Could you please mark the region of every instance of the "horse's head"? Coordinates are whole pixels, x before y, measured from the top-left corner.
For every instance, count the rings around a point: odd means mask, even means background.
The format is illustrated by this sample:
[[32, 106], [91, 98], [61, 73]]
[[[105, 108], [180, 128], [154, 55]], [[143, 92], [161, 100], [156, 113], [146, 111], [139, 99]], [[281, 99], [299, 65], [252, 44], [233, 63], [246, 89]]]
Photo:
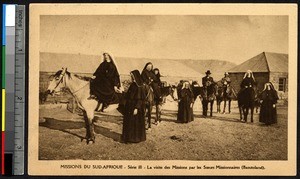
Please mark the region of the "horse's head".
[[69, 75], [71, 74], [67, 71], [67, 68], [62, 68], [62, 70], [57, 71], [55, 74], [50, 76], [50, 81], [49, 85], [47, 89], [47, 93], [52, 95], [57, 92], [61, 91], [64, 86], [65, 88], [65, 78], [66, 74]]

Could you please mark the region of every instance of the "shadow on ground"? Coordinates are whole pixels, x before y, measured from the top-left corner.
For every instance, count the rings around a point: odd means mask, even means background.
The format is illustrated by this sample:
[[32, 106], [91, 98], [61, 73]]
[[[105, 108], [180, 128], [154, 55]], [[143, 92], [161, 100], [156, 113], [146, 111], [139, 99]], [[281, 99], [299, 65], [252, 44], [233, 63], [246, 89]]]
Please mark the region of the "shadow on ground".
[[[85, 128], [85, 123], [80, 121], [64, 121], [53, 118], [46, 117], [45, 120], [45, 122], [41, 123], [40, 122], [40, 126], [55, 130], [59, 130], [59, 131], [73, 135], [81, 139], [84, 139], [84, 136], [81, 136], [73, 132], [67, 131], [73, 129], [78, 129]], [[99, 134], [112, 139], [115, 141], [120, 141], [120, 134], [112, 131], [109, 129], [95, 124], [94, 126], [94, 130], [96, 134]]]

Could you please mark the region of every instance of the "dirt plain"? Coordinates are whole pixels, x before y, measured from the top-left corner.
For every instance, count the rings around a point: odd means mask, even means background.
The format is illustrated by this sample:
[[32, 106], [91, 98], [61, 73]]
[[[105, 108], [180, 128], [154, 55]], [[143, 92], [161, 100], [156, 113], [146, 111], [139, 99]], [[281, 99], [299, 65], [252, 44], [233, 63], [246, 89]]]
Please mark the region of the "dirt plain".
[[254, 122], [243, 123], [239, 121], [239, 115], [236, 102], [232, 102], [232, 113], [220, 114], [216, 113], [216, 105], [214, 109], [213, 117], [207, 118], [203, 118], [199, 99], [194, 106], [195, 121], [185, 124], [176, 123], [177, 113], [177, 103], [168, 101], [163, 107], [162, 114], [162, 122], [158, 125], [153, 124], [151, 130], [147, 130], [147, 141], [135, 144], [125, 144], [120, 142], [120, 138], [122, 130], [122, 116], [114, 114], [113, 112], [100, 113], [96, 113], [95, 131], [96, 135], [96, 142], [88, 145], [84, 142], [81, 142], [81, 138], [85, 136], [85, 131], [83, 117], [72, 113], [67, 110], [62, 108], [44, 109], [40, 109], [39, 136], [39, 160], [72, 160], [76, 159], [91, 160], [212, 160], [287, 160], [287, 129], [288, 118], [287, 113], [288, 109], [287, 106], [277, 106], [278, 120], [278, 124], [267, 126], [258, 121], [258, 113], [254, 115]]

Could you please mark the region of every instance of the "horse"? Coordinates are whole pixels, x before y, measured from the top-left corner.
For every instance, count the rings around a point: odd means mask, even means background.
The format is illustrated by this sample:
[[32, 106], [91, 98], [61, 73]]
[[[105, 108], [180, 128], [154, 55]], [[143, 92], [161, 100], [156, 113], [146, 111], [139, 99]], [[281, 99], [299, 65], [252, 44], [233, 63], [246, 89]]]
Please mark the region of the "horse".
[[154, 96], [152, 88], [149, 85], [150, 90], [152, 90], [152, 92], [151, 96], [148, 97], [152, 99], [147, 101], [152, 101], [152, 103], [148, 103], [148, 104], [147, 108], [149, 109], [146, 114], [147, 118], [146, 123], [146, 129], [152, 128], [151, 127], [151, 114], [153, 106], [157, 107], [156, 108], [156, 113], [155, 124], [158, 125], [161, 121], [161, 109], [162, 105], [166, 103], [166, 97], [170, 95], [173, 99], [175, 101], [177, 101], [178, 97], [177, 96], [177, 90], [175, 86], [171, 86], [163, 87], [160, 88], [161, 92], [161, 99], [159, 100], [154, 98]]
[[214, 100], [216, 99], [217, 86], [215, 82], [213, 82], [207, 81], [205, 87], [204, 86], [200, 87], [200, 85], [195, 81], [193, 81], [192, 84], [192, 91], [194, 95], [194, 97], [195, 101], [198, 96], [199, 96], [201, 100], [202, 104], [203, 114], [206, 118], [208, 109], [208, 104], [210, 104], [210, 116], [212, 116]]
[[[63, 68], [63, 69], [58, 71], [53, 75], [49, 77], [53, 77], [50, 81], [49, 85], [47, 89], [47, 93], [52, 95], [55, 93], [60, 92], [63, 88], [67, 89], [76, 100], [79, 108], [83, 111], [84, 120], [85, 120], [86, 135], [82, 140], [82, 142], [85, 138], [87, 145], [90, 141], [91, 142], [95, 143], [94, 122], [94, 116], [95, 111], [98, 107], [99, 103], [96, 99], [88, 99], [90, 95], [90, 80], [80, 78], [78, 75], [71, 73], [67, 71], [67, 68]], [[149, 88], [147, 88], [147, 92], [148, 94], [146, 100], [146, 105], [147, 103], [149, 107], [152, 102], [150, 97], [154, 94], [153, 93]]]
[[224, 101], [223, 114], [225, 114], [226, 108], [226, 104], [228, 100], [228, 112], [231, 113], [231, 102], [232, 100], [237, 98], [236, 92], [235, 91], [231, 85], [225, 86], [227, 85], [222, 85], [224, 84], [220, 81], [218, 81], [217, 84], [216, 98], [217, 106], [217, 113], [221, 113], [221, 102]]
[[253, 113], [256, 101], [257, 96], [255, 87], [247, 87], [249, 88], [244, 88], [240, 90], [237, 96], [238, 101], [238, 105], [240, 116], [240, 120], [243, 122], [247, 122], [247, 118], [249, 113], [249, 109], [250, 109], [251, 121], [253, 124]]

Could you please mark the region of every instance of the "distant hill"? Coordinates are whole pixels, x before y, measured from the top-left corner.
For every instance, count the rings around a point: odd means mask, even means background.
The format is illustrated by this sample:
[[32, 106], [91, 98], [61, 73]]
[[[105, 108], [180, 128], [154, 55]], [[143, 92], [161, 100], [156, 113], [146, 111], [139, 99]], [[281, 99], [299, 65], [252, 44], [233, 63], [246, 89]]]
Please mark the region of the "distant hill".
[[217, 80], [221, 79], [224, 75], [225, 72], [234, 67], [237, 66], [237, 65], [231, 62], [219, 60], [212, 59], [206, 60], [195, 60], [189, 59], [187, 60], [178, 60], [176, 61], [180, 62], [190, 68], [203, 74], [208, 70], [210, 70], [214, 79]]
[[[162, 59], [137, 58], [121, 57], [115, 57], [115, 61], [116, 61], [121, 75], [129, 75], [130, 71], [137, 69], [141, 71], [144, 67], [147, 62], [152, 62], [154, 66], [160, 69], [161, 73], [165, 78], [174, 77], [190, 79], [194, 79], [199, 81], [208, 68], [212, 71], [214, 78], [218, 79], [218, 77], [226, 71], [226, 70], [235, 66], [235, 64], [229, 62], [216, 60], [184, 60]], [[102, 55], [69, 54], [56, 53], [40, 52], [40, 71], [47, 72], [55, 72], [59, 70], [63, 67], [68, 67], [68, 70], [75, 73], [93, 73], [99, 65], [102, 60]]]
[[[68, 67], [69, 71], [77, 73], [93, 73], [102, 61], [102, 55], [96, 55], [74, 54], [48, 53], [42, 52], [40, 55], [40, 71], [47, 72], [55, 72], [59, 70], [63, 67]], [[130, 71], [137, 69], [142, 71], [144, 67], [147, 62], [152, 62], [155, 67], [159, 68], [163, 76], [182, 77], [196, 77], [204, 75], [189, 67], [184, 65], [180, 62], [175, 60], [161, 59], [136, 58], [119, 57], [115, 57], [115, 60], [118, 66], [119, 73], [123, 75], [129, 75]]]

